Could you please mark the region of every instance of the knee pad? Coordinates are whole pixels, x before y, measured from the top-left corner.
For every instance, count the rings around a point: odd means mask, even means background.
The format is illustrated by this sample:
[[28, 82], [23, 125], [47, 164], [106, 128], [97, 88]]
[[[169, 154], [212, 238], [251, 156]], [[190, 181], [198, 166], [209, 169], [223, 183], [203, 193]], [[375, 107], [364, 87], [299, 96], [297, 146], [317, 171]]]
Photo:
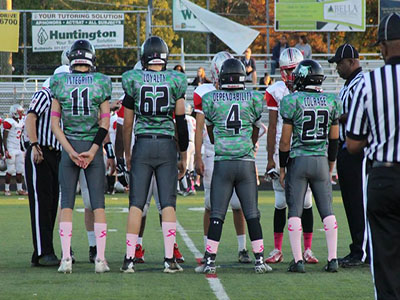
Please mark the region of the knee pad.
[[224, 221], [221, 219], [212, 217], [211, 219], [210, 217], [210, 224], [208, 232], [208, 238], [215, 241], [219, 241], [222, 233], [222, 229]]

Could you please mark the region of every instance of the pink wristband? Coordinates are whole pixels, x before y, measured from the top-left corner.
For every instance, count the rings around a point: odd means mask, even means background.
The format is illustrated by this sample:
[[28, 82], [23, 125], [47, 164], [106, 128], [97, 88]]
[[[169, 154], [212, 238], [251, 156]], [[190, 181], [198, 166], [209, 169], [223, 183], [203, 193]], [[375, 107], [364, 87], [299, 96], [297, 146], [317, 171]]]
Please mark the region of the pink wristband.
[[100, 118], [110, 118], [110, 113], [104, 113], [100, 115]]
[[55, 111], [51, 111], [51, 116], [60, 117], [61, 117], [61, 113]]

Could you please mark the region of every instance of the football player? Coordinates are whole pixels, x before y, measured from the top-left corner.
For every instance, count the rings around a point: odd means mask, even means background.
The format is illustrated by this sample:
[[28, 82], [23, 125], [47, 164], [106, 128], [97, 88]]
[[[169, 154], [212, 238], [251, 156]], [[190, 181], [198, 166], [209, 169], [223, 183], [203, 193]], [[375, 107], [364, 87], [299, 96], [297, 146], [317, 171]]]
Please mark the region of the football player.
[[[153, 172], [156, 177], [162, 212], [162, 227], [165, 253], [164, 260], [164, 273], [174, 273], [182, 270], [173, 255], [176, 236], [176, 188], [179, 168], [179, 179], [183, 176], [186, 170], [186, 152], [188, 145], [188, 132], [185, 117], [185, 95], [187, 87], [187, 80], [185, 75], [179, 72], [166, 70], [169, 51], [167, 45], [160, 37], [152, 36], [145, 41], [141, 49], [141, 61], [143, 69], [136, 69], [125, 72], [122, 76], [122, 84], [125, 94], [123, 102], [124, 110], [123, 137], [126, 161], [129, 172], [129, 183], [130, 187], [129, 196], [129, 209], [126, 240], [126, 254], [120, 271], [127, 273], [135, 272], [134, 265], [135, 248], [140, 230], [143, 211], [148, 193]], [[181, 156], [180, 161], [177, 160], [177, 149], [175, 141], [175, 127], [177, 132], [179, 149]], [[132, 149], [131, 144], [133, 123], [135, 118], [135, 143]], [[176, 126], [173, 119], [173, 114], [175, 114]]]
[[280, 178], [281, 185], [285, 187], [286, 199], [289, 208], [288, 217], [288, 228], [290, 242], [294, 258], [289, 267], [288, 271], [305, 273], [303, 257], [301, 249], [301, 235], [302, 227], [301, 222], [304, 206], [304, 196], [309, 185], [313, 193], [320, 216], [323, 221], [328, 247], [328, 263], [324, 269], [329, 272], [336, 272], [338, 268], [337, 255], [337, 223], [332, 207], [332, 188], [330, 180], [336, 158], [339, 132], [338, 125], [338, 119], [340, 112], [340, 102], [335, 94], [320, 92], [320, 87], [325, 77], [322, 68], [319, 63], [313, 60], [302, 60], [293, 72], [294, 88], [297, 92], [285, 96], [280, 103], [280, 114], [283, 120], [282, 133], [279, 146]]
[[[278, 263], [283, 261], [282, 245], [283, 239], [283, 234], [286, 221], [286, 209], [287, 205], [284, 190], [279, 181], [279, 141], [281, 136], [282, 126], [282, 119], [278, 112], [282, 98], [293, 91], [293, 79], [292, 72], [303, 59], [303, 56], [299, 50], [295, 48], [287, 48], [281, 53], [279, 63], [282, 81], [279, 81], [268, 87], [265, 93], [265, 97], [269, 112], [269, 120], [267, 140], [268, 163], [266, 168], [267, 174], [272, 181], [275, 197], [275, 201], [274, 220], [273, 224], [274, 230], [274, 249], [269, 253], [269, 257], [266, 260], [267, 263]], [[312, 190], [308, 189], [305, 195], [304, 208], [302, 219], [304, 246], [304, 251], [303, 255], [305, 263], [318, 263], [318, 259], [314, 255], [311, 249], [312, 244], [313, 226], [312, 199], [311, 192]]]
[[[54, 96], [52, 104], [51, 123], [52, 131], [63, 147], [60, 168], [59, 178], [61, 189], [61, 213], [59, 225], [63, 256], [58, 271], [62, 273], [72, 273], [72, 260], [70, 254], [70, 248], [72, 232], [72, 213], [74, 205], [76, 187], [81, 169], [85, 169], [85, 175], [90, 195], [90, 202], [94, 215], [94, 230], [96, 238], [97, 254], [95, 262], [95, 272], [102, 273], [110, 271], [104, 255], [106, 243], [107, 227], [104, 206], [104, 181], [105, 167], [103, 157], [102, 144], [108, 133], [110, 115], [109, 100], [111, 96], [112, 87], [110, 78], [100, 73], [93, 72], [95, 60], [95, 49], [88, 40], [77, 40], [72, 45], [69, 54], [70, 66], [73, 73], [62, 73], [54, 75], [50, 81], [50, 88]], [[63, 130], [60, 126], [61, 119], [63, 124]]]
[[211, 274], [216, 273], [215, 259], [220, 241], [224, 220], [233, 191], [235, 188], [246, 220], [255, 260], [255, 273], [265, 273], [273, 270], [264, 262], [263, 252], [264, 248], [258, 203], [257, 183], [254, 152], [255, 145], [258, 139], [261, 115], [263, 110], [263, 95], [255, 91], [246, 90], [244, 84], [246, 74], [244, 66], [238, 59], [230, 58], [223, 62], [219, 76], [219, 90], [211, 91], [202, 97], [202, 106], [211, 143], [215, 146], [214, 168], [211, 183], [211, 210], [204, 264], [196, 268], [196, 272]]
[[21, 135], [23, 131], [24, 124], [23, 120], [24, 110], [22, 106], [18, 104], [15, 104], [10, 107], [10, 117], [5, 119], [3, 123], [3, 138], [4, 152], [6, 160], [7, 167], [5, 179], [5, 196], [11, 196], [10, 188], [11, 178], [13, 174], [16, 174], [17, 194], [20, 195], [27, 195], [27, 192], [23, 189], [22, 185], [23, 181], [22, 175], [24, 171], [24, 153], [21, 149]]
[[[205, 120], [202, 105], [202, 97], [207, 93], [215, 90], [218, 85], [219, 75], [222, 64], [225, 60], [233, 57], [230, 53], [223, 51], [215, 55], [211, 63], [212, 84], [204, 84], [198, 87], [194, 92], [193, 98], [196, 115], [195, 148], [195, 165], [197, 174], [203, 175], [203, 179], [205, 199], [205, 210], [203, 220], [203, 226], [204, 234], [203, 238], [205, 250], [207, 245], [207, 236], [209, 228], [210, 220], [211, 202], [210, 204], [211, 181], [214, 165], [214, 148], [209, 139], [205, 125]], [[235, 191], [234, 191], [230, 202], [233, 213], [233, 219], [238, 241], [238, 261], [241, 263], [250, 263], [251, 259], [246, 248], [245, 220], [243, 214], [240, 202]]]

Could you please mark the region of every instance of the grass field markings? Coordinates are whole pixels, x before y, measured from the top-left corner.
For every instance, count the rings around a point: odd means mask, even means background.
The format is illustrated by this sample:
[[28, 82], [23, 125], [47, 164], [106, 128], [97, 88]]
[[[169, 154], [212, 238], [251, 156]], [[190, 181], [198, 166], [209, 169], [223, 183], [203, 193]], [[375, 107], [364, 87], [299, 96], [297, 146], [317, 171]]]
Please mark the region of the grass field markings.
[[115, 229], [109, 229], [106, 231], [111, 232], [116, 232], [119, 230]]
[[[106, 213], [128, 213], [129, 211], [130, 210], [126, 207], [106, 207], [105, 210]], [[85, 209], [83, 208], [76, 208], [75, 211], [80, 213], [84, 213]]]
[[[204, 212], [205, 208], [203, 207], [190, 207], [186, 209], [190, 211], [195, 211]], [[227, 212], [232, 212], [232, 210], [230, 209], [228, 209]]]
[[[217, 274], [212, 274], [214, 275], [210, 276], [207, 273], [206, 278], [214, 294], [218, 300], [228, 300], [230, 299], [225, 290], [221, 282], [217, 276]], [[195, 258], [198, 263], [199, 264], [203, 256], [194, 244], [194, 243], [187, 233], [187, 232], [180, 224], [177, 219], [176, 225], [178, 231], [185, 243], [188, 248], [192, 253], [195, 257]]]

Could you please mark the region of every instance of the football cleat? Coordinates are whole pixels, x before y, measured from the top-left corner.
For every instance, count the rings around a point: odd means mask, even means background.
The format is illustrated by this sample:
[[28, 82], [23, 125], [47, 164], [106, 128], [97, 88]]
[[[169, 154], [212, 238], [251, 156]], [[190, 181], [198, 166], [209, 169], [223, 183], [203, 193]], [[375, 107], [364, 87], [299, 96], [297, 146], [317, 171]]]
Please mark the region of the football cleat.
[[135, 259], [134, 257], [135, 263], [144, 263], [145, 261], [144, 262], [144, 257], [145, 249], [142, 248], [142, 245], [138, 244], [136, 244], [135, 253]]
[[268, 264], [264, 263], [264, 260], [263, 253], [255, 253], [255, 271], [257, 274], [261, 274], [269, 272], [272, 272], [272, 269]]
[[178, 247], [177, 243], [174, 243], [174, 251], [173, 253], [177, 263], [184, 263], [184, 258], [180, 252]]
[[298, 260], [300, 261], [296, 262], [293, 260], [292, 260], [287, 270], [289, 272], [305, 273], [304, 261], [302, 260]]
[[68, 259], [62, 259], [59, 266], [58, 271], [60, 273], [72, 273], [72, 262], [71, 258], [66, 258]]
[[9, 191], [5, 191], [4, 194], [6, 196], [11, 196], [11, 192]]
[[75, 259], [74, 252], [71, 247], [70, 249], [70, 255], [72, 260], [72, 264], [76, 263], [75, 262]]
[[239, 264], [240, 263], [251, 263], [252, 260], [251, 259], [248, 253], [248, 250], [247, 249], [243, 249], [243, 250], [239, 252], [238, 257]]
[[135, 271], [135, 263], [134, 258], [129, 258], [129, 259], [124, 256], [124, 261], [122, 267], [120, 269], [121, 272], [126, 273], [134, 273]]
[[205, 259], [205, 263], [195, 268], [195, 272], [197, 273], [214, 274], [216, 273], [216, 269], [215, 262], [216, 254], [211, 254], [207, 252], [206, 252], [204, 256]]
[[311, 249], [306, 249], [303, 254], [303, 256], [305, 263], [311, 264], [315, 264], [319, 262], [317, 258], [314, 255]]
[[106, 260], [102, 260], [98, 258], [96, 258], [95, 263], [95, 273], [103, 273], [111, 271]]
[[28, 192], [24, 190], [18, 190], [17, 193], [17, 195], [26, 196], [28, 195]]
[[338, 260], [336, 259], [331, 259], [324, 268], [325, 271], [330, 272], [337, 272], [338, 270]]
[[272, 264], [279, 263], [283, 261], [283, 255], [281, 251], [282, 250], [274, 249], [269, 253], [269, 257], [265, 260], [265, 263]]
[[164, 268], [163, 272], [166, 273], [174, 273], [183, 271], [183, 268], [178, 264], [174, 258], [170, 259], [165, 258], [164, 261]]
[[91, 263], [95, 263], [95, 259], [97, 254], [97, 247], [95, 246], [90, 246], [89, 249], [89, 262]]

